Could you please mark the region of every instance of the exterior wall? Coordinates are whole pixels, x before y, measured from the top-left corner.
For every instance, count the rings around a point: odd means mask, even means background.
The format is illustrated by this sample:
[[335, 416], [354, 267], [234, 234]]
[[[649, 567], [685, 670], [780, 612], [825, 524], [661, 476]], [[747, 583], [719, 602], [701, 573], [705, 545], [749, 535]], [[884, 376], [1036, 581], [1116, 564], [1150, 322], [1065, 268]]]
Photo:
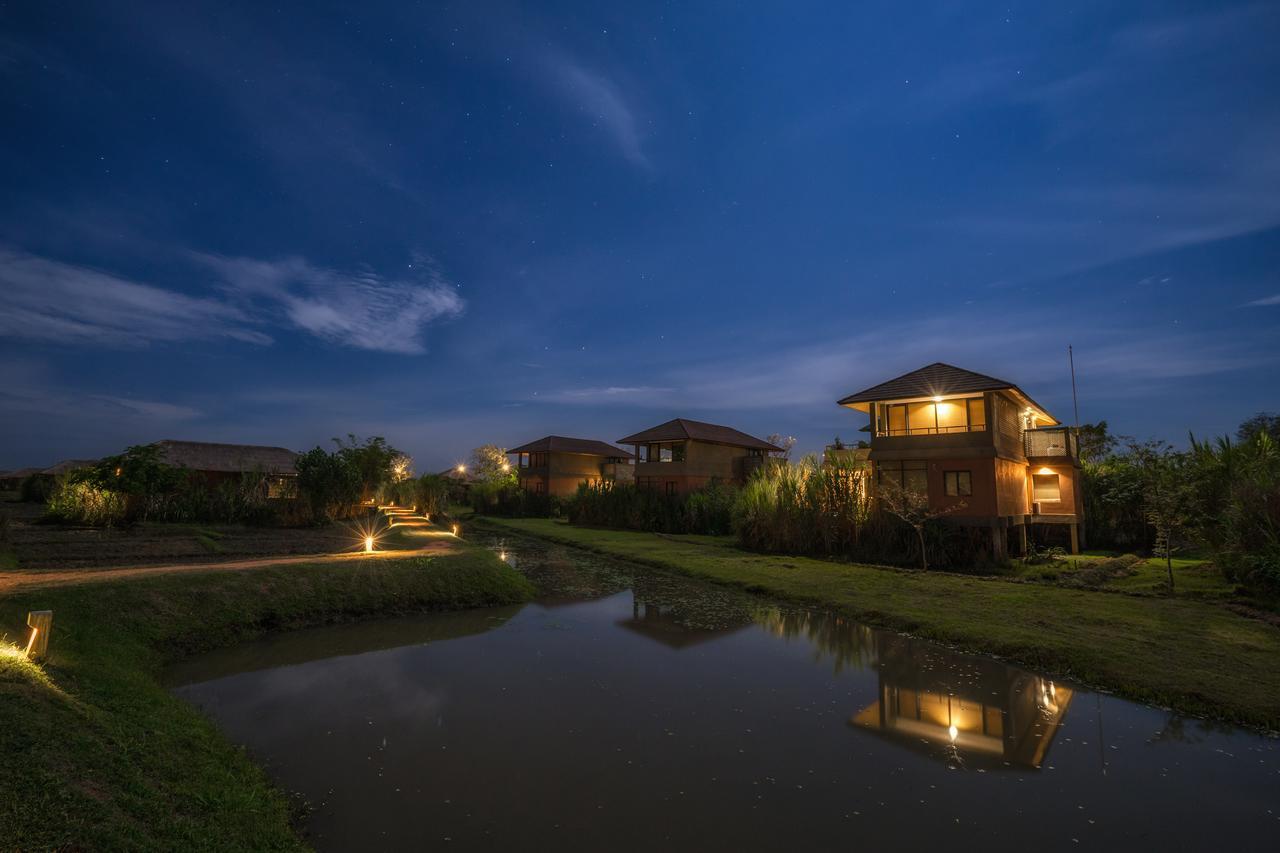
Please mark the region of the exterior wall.
[[538, 484], [542, 483], [546, 494], [558, 496], [568, 496], [574, 494], [581, 483], [599, 481], [602, 476], [602, 464], [604, 457], [586, 454], [551, 452], [547, 454], [548, 462], [546, 466], [518, 469], [519, 486], [526, 491], [538, 492]]
[[1051, 463], [1036, 461], [1031, 463], [1028, 468], [1025, 495], [1028, 509], [1030, 513], [1033, 499], [1032, 475], [1043, 473], [1059, 474], [1060, 502], [1040, 501], [1040, 515], [1070, 515], [1083, 516], [1083, 496], [1079, 484], [1079, 468], [1070, 463], [1059, 460]]
[[[992, 458], [963, 458], [930, 460], [927, 467], [928, 490], [931, 507], [940, 508], [951, 507], [963, 502], [965, 507], [953, 511], [949, 517], [960, 518], [985, 518], [995, 515], [997, 511], [997, 485]], [[948, 471], [970, 471], [972, 495], [966, 497], [945, 495], [944, 473]]]
[[997, 484], [997, 505], [995, 516], [1024, 516], [1029, 510], [1029, 504], [1027, 500], [1028, 488], [1027, 468], [1025, 463], [1001, 459], [997, 459], [995, 469]]
[[674, 483], [675, 492], [682, 493], [708, 485], [713, 480], [738, 483], [743, 481], [744, 467], [751, 464], [743, 461], [752, 458], [749, 449], [689, 440], [685, 442], [687, 455], [683, 462], [638, 462], [634, 467], [634, 475], [638, 483], [642, 484], [650, 477], [654, 489], [665, 490], [667, 483]]

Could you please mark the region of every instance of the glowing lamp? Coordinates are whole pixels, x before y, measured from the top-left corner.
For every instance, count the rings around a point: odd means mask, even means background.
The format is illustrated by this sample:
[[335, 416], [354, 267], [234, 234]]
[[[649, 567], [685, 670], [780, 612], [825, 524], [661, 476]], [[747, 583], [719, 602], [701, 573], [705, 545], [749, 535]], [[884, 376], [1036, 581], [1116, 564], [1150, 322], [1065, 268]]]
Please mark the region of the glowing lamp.
[[954, 742], [958, 735], [958, 728], [953, 724], [948, 727], [948, 733], [951, 741]]
[[940, 402], [943, 400], [943, 396], [935, 396], [932, 398], [935, 403]]
[[458, 536], [459, 532], [459, 526], [455, 523], [451, 528], [452, 535]]
[[364, 541], [365, 551], [367, 553], [372, 553], [374, 550], [374, 537], [370, 535], [365, 537]]

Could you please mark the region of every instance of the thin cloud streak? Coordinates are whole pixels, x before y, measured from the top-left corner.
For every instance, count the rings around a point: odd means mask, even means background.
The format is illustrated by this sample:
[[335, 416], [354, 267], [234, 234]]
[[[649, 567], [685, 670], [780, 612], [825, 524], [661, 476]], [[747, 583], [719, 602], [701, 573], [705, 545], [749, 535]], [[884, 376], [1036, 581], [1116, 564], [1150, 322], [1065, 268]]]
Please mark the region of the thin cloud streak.
[[545, 59], [556, 95], [568, 105], [586, 114], [596, 126], [602, 127], [617, 146], [623, 157], [634, 165], [647, 169], [653, 167], [643, 148], [643, 139], [635, 113], [619, 86], [605, 74], [586, 68], [562, 53], [550, 53]]
[[252, 319], [237, 307], [220, 300], [190, 296], [85, 267], [27, 254], [19, 251], [0, 249], [0, 335], [16, 338], [53, 341], [58, 343], [114, 348], [137, 348], [153, 342], [170, 342], [229, 338], [257, 345], [272, 344], [272, 337], [254, 328]]

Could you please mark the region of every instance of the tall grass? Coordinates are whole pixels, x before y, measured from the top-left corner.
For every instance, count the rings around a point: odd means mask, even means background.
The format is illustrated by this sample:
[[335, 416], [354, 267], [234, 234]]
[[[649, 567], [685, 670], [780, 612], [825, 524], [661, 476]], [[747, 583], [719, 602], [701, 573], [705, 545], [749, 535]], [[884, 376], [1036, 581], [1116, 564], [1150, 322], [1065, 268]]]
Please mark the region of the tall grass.
[[732, 510], [738, 490], [717, 482], [686, 494], [670, 495], [624, 483], [584, 484], [567, 503], [566, 511], [572, 524], [677, 534], [725, 535], [732, 531]]

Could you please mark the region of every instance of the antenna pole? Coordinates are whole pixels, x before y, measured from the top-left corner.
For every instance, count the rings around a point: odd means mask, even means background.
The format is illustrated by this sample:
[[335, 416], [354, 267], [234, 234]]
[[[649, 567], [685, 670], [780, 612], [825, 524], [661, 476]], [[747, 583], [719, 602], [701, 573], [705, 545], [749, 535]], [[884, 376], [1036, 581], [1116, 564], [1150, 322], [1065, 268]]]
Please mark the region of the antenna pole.
[[1073, 404], [1076, 434], [1079, 434], [1080, 423], [1079, 418], [1078, 403], [1074, 365], [1073, 350], [1070, 344], [1068, 350], [1071, 378], [1073, 398]]

